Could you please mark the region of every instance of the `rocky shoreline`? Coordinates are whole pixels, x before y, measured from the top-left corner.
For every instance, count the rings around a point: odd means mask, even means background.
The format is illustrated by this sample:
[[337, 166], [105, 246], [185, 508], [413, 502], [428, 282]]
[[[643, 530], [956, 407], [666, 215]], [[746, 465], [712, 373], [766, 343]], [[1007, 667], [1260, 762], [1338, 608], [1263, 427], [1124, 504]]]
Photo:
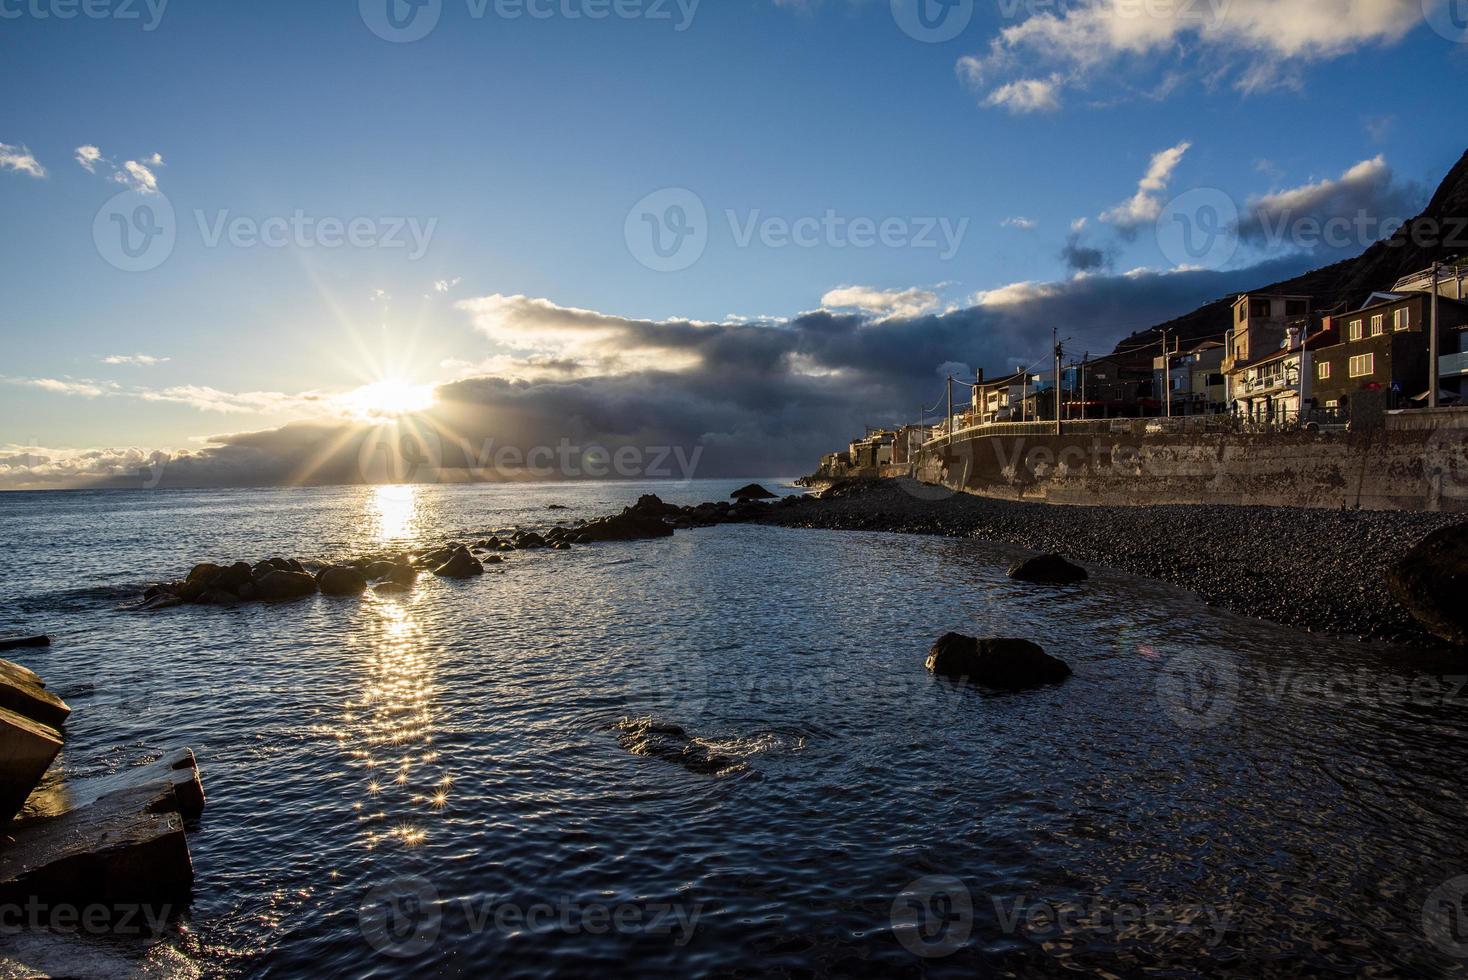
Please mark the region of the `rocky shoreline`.
[[734, 500], [679, 507], [648, 494], [616, 516], [546, 528], [502, 529], [478, 540], [452, 541], [421, 550], [330, 560], [284, 558], [195, 566], [184, 579], [150, 585], [137, 609], [153, 611], [186, 604], [220, 605], [290, 601], [318, 594], [341, 597], [411, 590], [420, 574], [463, 579], [506, 570], [514, 552], [541, 549], [562, 551], [597, 543], [667, 537], [679, 530], [729, 523], [756, 523], [781, 527], [923, 534], [985, 540], [1152, 578], [1192, 591], [1210, 605], [1307, 631], [1411, 644], [1442, 644], [1388, 589], [1388, 569], [1428, 535], [1463, 524], [1461, 515], [1425, 513], [1195, 505], [1142, 507], [1066, 506], [1008, 501], [952, 492], [906, 479], [837, 481], [812, 495], [778, 497], [755, 485], [736, 492]]
[[952, 493], [902, 478], [838, 483], [797, 504], [772, 510], [760, 522], [785, 527], [912, 533], [981, 539], [1040, 552], [1057, 552], [1083, 564], [1103, 566], [1173, 584], [1195, 593], [1211, 605], [1307, 631], [1413, 644], [1441, 645], [1388, 590], [1388, 569], [1428, 534], [1464, 523], [1462, 515], [1428, 513], [1189, 505], [1145, 507], [1062, 506], [1016, 502]]

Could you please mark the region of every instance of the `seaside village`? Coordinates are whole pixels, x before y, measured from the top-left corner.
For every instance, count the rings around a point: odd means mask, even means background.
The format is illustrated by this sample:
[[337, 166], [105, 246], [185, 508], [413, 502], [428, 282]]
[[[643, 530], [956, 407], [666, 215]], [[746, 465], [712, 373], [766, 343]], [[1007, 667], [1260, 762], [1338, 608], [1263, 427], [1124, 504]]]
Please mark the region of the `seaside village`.
[[993, 434], [1053, 431], [1058, 423], [1125, 418], [1157, 419], [1147, 430], [1281, 431], [1299, 427], [1358, 431], [1383, 425], [1389, 413], [1405, 409], [1456, 406], [1468, 400], [1468, 257], [1412, 274], [1375, 293], [1356, 308], [1320, 309], [1315, 296], [1268, 293], [1239, 294], [1232, 303], [1232, 325], [1219, 336], [1183, 343], [1164, 330], [1160, 339], [1124, 343], [1113, 353], [1064, 362], [1059, 356], [1038, 371], [1034, 365], [998, 378], [949, 379], [947, 395], [931, 416], [897, 428], [871, 427], [846, 450], [822, 458], [825, 473], [910, 464], [925, 443]]

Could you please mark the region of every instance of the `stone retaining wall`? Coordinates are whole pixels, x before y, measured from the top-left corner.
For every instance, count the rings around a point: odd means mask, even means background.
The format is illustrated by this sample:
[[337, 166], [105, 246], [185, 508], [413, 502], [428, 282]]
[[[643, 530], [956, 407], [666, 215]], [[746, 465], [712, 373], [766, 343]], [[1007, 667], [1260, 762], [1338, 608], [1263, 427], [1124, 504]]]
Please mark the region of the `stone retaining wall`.
[[1142, 431], [1051, 435], [974, 436], [920, 455], [915, 474], [919, 480], [985, 496], [1061, 504], [1123, 505], [1216, 504], [1388, 510], [1468, 511], [1468, 429], [1455, 426], [1413, 427], [1402, 425], [1358, 433], [1330, 432], [1244, 435], [1239, 433], [1146, 434]]

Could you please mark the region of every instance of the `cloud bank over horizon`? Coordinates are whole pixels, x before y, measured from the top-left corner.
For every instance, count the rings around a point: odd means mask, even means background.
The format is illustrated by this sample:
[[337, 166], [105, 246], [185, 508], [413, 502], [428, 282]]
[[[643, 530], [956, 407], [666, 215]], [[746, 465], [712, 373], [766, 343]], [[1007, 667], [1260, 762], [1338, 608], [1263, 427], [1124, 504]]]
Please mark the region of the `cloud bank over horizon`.
[[1135, 271], [1125, 274], [1088, 274], [1057, 282], [1017, 283], [973, 295], [966, 307], [939, 311], [930, 290], [839, 287], [824, 298], [843, 303], [783, 319], [710, 321], [638, 319], [560, 305], [546, 298], [499, 294], [463, 300], [457, 305], [495, 352], [460, 370], [465, 376], [437, 385], [434, 407], [396, 421], [354, 419], [340, 410], [341, 396], [129, 387], [50, 379], [11, 379], [69, 397], [171, 399], [205, 412], [228, 413], [252, 404], [283, 404], [316, 416], [269, 429], [213, 435], [182, 451], [135, 447], [75, 450], [0, 445], [0, 489], [275, 486], [413, 482], [510, 481], [614, 476], [663, 478], [789, 475], [812, 470], [820, 454], [838, 449], [868, 425], [892, 425], [916, 421], [920, 406], [933, 406], [944, 391], [943, 375], [955, 365], [987, 366], [992, 375], [1046, 360], [1051, 323], [1065, 323], [1072, 351], [1107, 352], [1123, 337], [1225, 295], [1304, 272], [1310, 263], [1289, 257], [1235, 271]]

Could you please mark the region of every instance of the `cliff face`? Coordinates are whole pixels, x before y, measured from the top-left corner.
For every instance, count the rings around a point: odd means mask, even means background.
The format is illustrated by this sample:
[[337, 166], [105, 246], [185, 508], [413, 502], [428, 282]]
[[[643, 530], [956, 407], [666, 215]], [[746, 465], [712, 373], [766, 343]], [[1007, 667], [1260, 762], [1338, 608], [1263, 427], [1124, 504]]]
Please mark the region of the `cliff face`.
[[[1468, 253], [1468, 153], [1464, 154], [1446, 177], [1424, 211], [1397, 231], [1392, 237], [1375, 243], [1357, 258], [1340, 262], [1286, 281], [1260, 285], [1256, 291], [1314, 296], [1316, 309], [1328, 309], [1339, 304], [1360, 305], [1373, 291], [1386, 290], [1403, 277], [1426, 268], [1433, 262]], [[1118, 345], [1118, 350], [1129, 349], [1160, 339], [1160, 331], [1166, 329], [1184, 343], [1219, 336], [1231, 326], [1232, 295], [1219, 299], [1181, 317], [1131, 336]]]

